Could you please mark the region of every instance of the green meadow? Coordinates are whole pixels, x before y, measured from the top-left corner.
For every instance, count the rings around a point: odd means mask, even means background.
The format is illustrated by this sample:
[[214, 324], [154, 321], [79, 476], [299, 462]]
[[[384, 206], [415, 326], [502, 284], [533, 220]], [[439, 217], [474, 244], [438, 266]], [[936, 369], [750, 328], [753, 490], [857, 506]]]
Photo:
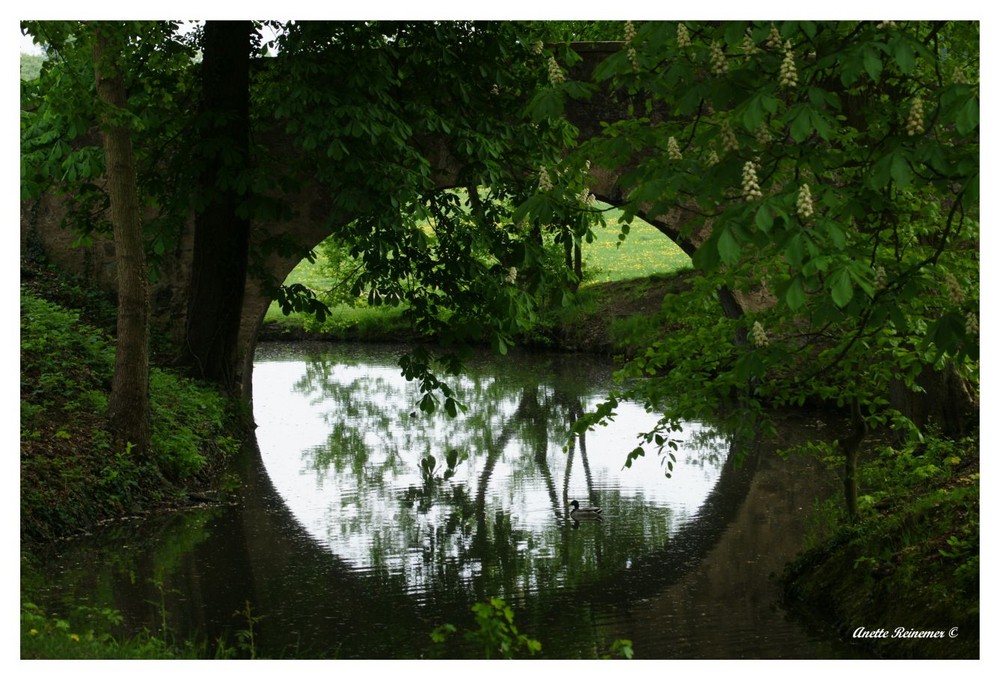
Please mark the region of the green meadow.
[[[603, 204], [606, 226], [594, 228], [594, 241], [583, 244], [584, 279], [581, 287], [585, 289], [598, 287], [602, 284], [645, 278], [654, 275], [671, 274], [691, 267], [691, 260], [676, 244], [649, 223], [638, 219], [633, 220], [625, 239], [620, 239], [622, 211]], [[321, 324], [310, 318], [295, 314], [286, 317], [276, 303], [272, 304], [265, 318], [265, 323], [355, 337], [364, 337], [368, 330], [392, 325], [402, 314], [400, 308], [382, 307], [371, 307], [361, 302], [354, 306], [338, 305], [332, 308], [332, 317]], [[317, 248], [315, 261], [304, 260], [286, 277], [285, 285], [298, 283], [306, 286], [320, 294], [339, 283], [327, 275], [321, 247]]]

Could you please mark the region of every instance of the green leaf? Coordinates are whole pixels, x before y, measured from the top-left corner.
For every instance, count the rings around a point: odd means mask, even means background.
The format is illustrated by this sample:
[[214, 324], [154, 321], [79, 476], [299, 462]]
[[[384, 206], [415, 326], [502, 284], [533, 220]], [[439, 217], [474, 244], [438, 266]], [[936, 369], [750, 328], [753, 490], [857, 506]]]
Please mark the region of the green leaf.
[[883, 67], [883, 63], [877, 49], [871, 45], [865, 45], [863, 52], [863, 60], [865, 70], [874, 82], [878, 84]]
[[785, 252], [786, 260], [794, 267], [800, 266], [804, 257], [804, 247], [803, 238], [801, 232], [796, 232], [788, 241], [785, 245]]
[[913, 173], [908, 160], [903, 153], [893, 153], [892, 158], [890, 172], [893, 179], [900, 189], [906, 189], [910, 184], [913, 177]]
[[804, 305], [806, 298], [802, 280], [800, 276], [795, 276], [790, 282], [785, 294], [785, 299], [786, 303], [791, 310], [795, 311], [799, 309]]
[[891, 170], [894, 159], [894, 153], [889, 153], [881, 158], [873, 167], [870, 179], [870, 184], [873, 189], [881, 189], [887, 185], [892, 178]]
[[792, 136], [795, 141], [801, 143], [810, 135], [813, 129], [811, 110], [805, 106], [800, 106], [797, 114], [792, 121], [790, 131]]
[[828, 234], [837, 249], [843, 249], [846, 244], [846, 235], [844, 231], [837, 223], [832, 220], [827, 220], [825, 224]]
[[747, 103], [743, 112], [742, 118], [745, 128], [749, 131], [753, 132], [759, 127], [764, 117], [764, 111], [761, 94], [755, 94]]
[[833, 300], [837, 306], [842, 308], [848, 304], [853, 296], [853, 288], [850, 275], [846, 268], [838, 271], [830, 278], [830, 289]]
[[713, 271], [718, 267], [720, 260], [719, 252], [717, 244], [717, 239], [710, 237], [706, 242], [699, 246], [692, 257], [692, 262], [696, 268], [706, 271]]
[[561, 92], [553, 87], [547, 87], [538, 91], [528, 106], [528, 110], [534, 123], [539, 123], [549, 119], [556, 119], [562, 116], [563, 110], [563, 98]]
[[813, 127], [821, 138], [825, 140], [829, 140], [833, 127], [830, 118], [819, 111], [813, 109], [810, 119]]
[[955, 119], [955, 123], [956, 129], [961, 135], [965, 135], [973, 131], [979, 124], [979, 103], [978, 98], [970, 97], [958, 112]]
[[769, 232], [773, 224], [773, 217], [769, 208], [765, 205], [761, 205], [756, 212], [755, 217], [755, 223], [760, 230], [766, 233]]
[[723, 227], [719, 237], [718, 248], [719, 254], [723, 262], [730, 265], [735, 264], [739, 259], [740, 249], [740, 245], [733, 236], [730, 229]]
[[860, 54], [856, 52], [854, 56], [844, 61], [841, 66], [841, 81], [845, 87], [849, 87], [855, 83], [864, 68], [863, 62]]
[[894, 57], [897, 64], [903, 74], [908, 74], [912, 72], [916, 64], [916, 59], [914, 51], [911, 45], [904, 39], [900, 39], [895, 42]]

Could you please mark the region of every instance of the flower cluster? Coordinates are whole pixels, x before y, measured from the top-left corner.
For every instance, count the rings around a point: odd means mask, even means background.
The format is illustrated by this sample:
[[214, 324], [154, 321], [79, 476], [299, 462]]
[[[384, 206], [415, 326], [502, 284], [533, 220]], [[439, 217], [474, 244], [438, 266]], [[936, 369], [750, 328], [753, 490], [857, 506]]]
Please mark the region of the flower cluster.
[[634, 26], [631, 21], [626, 21], [624, 28], [624, 42], [628, 45], [627, 50], [627, 56], [633, 70], [633, 71], [637, 72], [640, 70], [640, 66], [637, 52], [632, 42], [637, 34]]
[[553, 188], [553, 184], [546, 168], [542, 166], [539, 171], [539, 189], [544, 192], [551, 191]]
[[757, 347], [765, 347], [769, 345], [769, 340], [763, 327], [759, 321], [754, 321], [749, 335], [752, 344]]
[[758, 181], [754, 162], [748, 160], [743, 167], [741, 191], [746, 201], [750, 201], [762, 198], [762, 193]]
[[548, 77], [551, 84], [557, 85], [565, 81], [565, 77], [562, 70], [554, 57], [550, 56], [548, 60]]
[[896, 22], [891, 20], [883, 21], [877, 24], [876, 27], [877, 30], [888, 29], [892, 29], [896, 28]]
[[964, 71], [960, 66], [956, 65], [953, 71], [952, 78], [954, 84], [968, 84], [968, 79]]
[[710, 149], [705, 161], [706, 165], [710, 167], [715, 165], [719, 163], [719, 158], [717, 153], [715, 149]]
[[512, 284], [516, 283], [517, 277], [517, 267], [511, 266], [505, 279], [507, 283]]
[[743, 38], [741, 46], [744, 56], [745, 61], [749, 62], [754, 54], [759, 51], [753, 39], [750, 28], [747, 28]]
[[772, 24], [766, 42], [767, 47], [771, 49], [777, 49], [781, 47], [782, 41], [780, 33], [774, 24]]
[[952, 273], [945, 273], [944, 280], [944, 285], [949, 300], [953, 305], [958, 306], [964, 302], [965, 296], [961, 285]]
[[640, 69], [640, 65], [636, 49], [630, 45], [627, 49], [627, 56], [631, 66], [634, 72], [638, 72]]
[[578, 199], [582, 205], [586, 207], [590, 206], [594, 204], [596, 200], [595, 196], [591, 193], [588, 187], [585, 187], [582, 191], [578, 196]]
[[971, 312], [966, 315], [965, 324], [965, 333], [971, 336], [975, 336], [979, 334], [979, 329], [977, 315]]
[[786, 41], [785, 46], [785, 55], [780, 68], [779, 77], [779, 82], [782, 87], [793, 88], [798, 84], [797, 73], [790, 41]]
[[919, 96], [915, 96], [911, 103], [909, 114], [906, 125], [906, 131], [909, 136], [914, 136], [924, 133], [923, 107], [922, 100]]
[[756, 141], [762, 146], [766, 146], [773, 140], [773, 136], [769, 127], [766, 123], [762, 122], [755, 132]]
[[736, 138], [735, 134], [727, 122], [724, 122], [721, 129], [722, 143], [724, 151], [735, 151], [739, 146], [738, 140]]
[[544, 47], [542, 41], [537, 41], [532, 44], [531, 50], [533, 54], [537, 55], [541, 55], [543, 51]]
[[682, 160], [683, 157], [676, 139], [674, 136], [670, 136], [667, 143], [667, 156], [672, 160]]
[[880, 265], [874, 270], [874, 287], [877, 291], [883, 289], [887, 284], [887, 274], [885, 268]]
[[812, 216], [814, 212], [813, 201], [808, 184], [803, 184], [800, 188], [796, 203], [796, 209], [799, 216], [804, 220]]
[[688, 30], [683, 23], [678, 23], [676, 32], [677, 46], [683, 49], [691, 45], [690, 36]]
[[711, 69], [713, 74], [719, 76], [724, 75], [728, 70], [728, 66], [724, 52], [718, 42], [713, 42], [710, 48]]

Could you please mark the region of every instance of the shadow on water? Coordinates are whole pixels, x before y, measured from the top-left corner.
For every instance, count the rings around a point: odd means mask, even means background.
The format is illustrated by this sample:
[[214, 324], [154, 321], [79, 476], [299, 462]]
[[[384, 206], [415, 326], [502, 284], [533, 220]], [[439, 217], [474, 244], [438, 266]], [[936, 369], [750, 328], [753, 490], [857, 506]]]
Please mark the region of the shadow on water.
[[[297, 365], [289, 392], [300, 401], [282, 404], [278, 435], [261, 425], [261, 449], [252, 448], [244, 458], [242, 504], [120, 526], [62, 546], [49, 562], [50, 600], [80, 600], [121, 609], [132, 627], [158, 630], [164, 622], [179, 635], [235, 644], [236, 633], [250, 624], [238, 612], [252, 607], [258, 655], [281, 658], [420, 658], [429, 651], [429, 632], [441, 623], [469, 626], [471, 604], [500, 594], [516, 609], [518, 628], [541, 640], [545, 657], [590, 658], [603, 654], [616, 638], [632, 638], [639, 658], [821, 658], [851, 654], [787, 618], [777, 605], [777, 589], [769, 577], [802, 546], [807, 511], [823, 492], [822, 473], [802, 461], [778, 462], [773, 451], [747, 447], [740, 466], [728, 439], [716, 440], [709, 453], [691, 453], [688, 467], [698, 501], [678, 502], [679, 487], [661, 487], [651, 474], [620, 477], [622, 439], [595, 434], [562, 450], [568, 425], [588, 407], [583, 396], [604, 385], [610, 373], [591, 374], [578, 365], [558, 368], [574, 389], [536, 365], [536, 380], [511, 377], [508, 363], [471, 371], [469, 394], [479, 394], [464, 430], [452, 423], [417, 428], [407, 419], [412, 395], [366, 365], [385, 361], [385, 356], [350, 355], [278, 358]], [[469, 459], [450, 482], [421, 478], [417, 461], [426, 453], [453, 447], [469, 451]], [[576, 525], [564, 519], [572, 495], [605, 506], [606, 521]], [[298, 435], [312, 431], [309, 417], [322, 423], [320, 444], [303, 447]], [[291, 445], [278, 471], [265, 442]], [[271, 390], [255, 387], [258, 403]]]

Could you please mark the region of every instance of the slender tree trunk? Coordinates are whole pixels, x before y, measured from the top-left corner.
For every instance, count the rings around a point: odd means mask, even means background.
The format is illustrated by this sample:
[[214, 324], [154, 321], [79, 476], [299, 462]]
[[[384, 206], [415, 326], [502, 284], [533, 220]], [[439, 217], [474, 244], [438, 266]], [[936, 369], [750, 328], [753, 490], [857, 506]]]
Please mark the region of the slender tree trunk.
[[865, 436], [867, 431], [860, 409], [860, 405], [857, 399], [854, 399], [851, 405], [851, 417], [850, 432], [838, 441], [838, 447], [844, 458], [844, 486], [845, 502], [849, 520], [853, 522], [858, 519], [858, 489], [857, 466], [861, 443]]
[[110, 427], [122, 446], [130, 444], [144, 452], [149, 448], [150, 432], [148, 328], [149, 306], [148, 279], [130, 131], [122, 116], [127, 104], [123, 78], [117, 63], [121, 50], [112, 45], [114, 28], [97, 24], [93, 52], [97, 94], [103, 106], [101, 125], [103, 134], [118, 284], [116, 355], [109, 407]]
[[249, 251], [250, 220], [238, 212], [247, 190], [237, 187], [236, 177], [249, 167], [249, 64], [252, 23], [248, 21], [207, 21], [205, 27], [201, 117], [203, 128], [199, 142], [202, 154], [200, 189], [205, 207], [196, 214], [190, 292], [187, 310], [185, 347], [181, 360], [198, 377], [218, 382], [234, 393], [240, 389], [240, 359], [237, 349]]

